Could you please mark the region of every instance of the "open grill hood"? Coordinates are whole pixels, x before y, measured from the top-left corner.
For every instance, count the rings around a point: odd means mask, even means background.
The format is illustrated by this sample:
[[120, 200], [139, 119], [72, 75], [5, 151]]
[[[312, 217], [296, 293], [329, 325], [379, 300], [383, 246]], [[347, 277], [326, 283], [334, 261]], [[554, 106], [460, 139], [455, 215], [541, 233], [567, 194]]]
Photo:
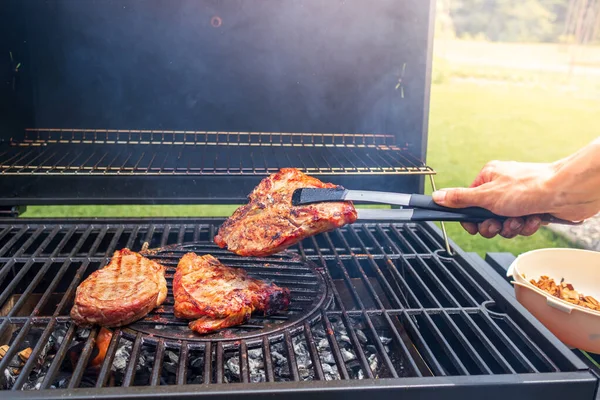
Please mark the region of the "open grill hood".
[[0, 88], [0, 172], [4, 178], [1, 204], [241, 202], [261, 178], [282, 167], [295, 167], [343, 185], [382, 190], [390, 185], [409, 191], [423, 191], [423, 175], [434, 172], [424, 164], [425, 157], [432, 42], [433, 1], [395, 0], [364, 1], [194, 0], [15, 1], [5, 0], [1, 10], [0, 64], [5, 84]]

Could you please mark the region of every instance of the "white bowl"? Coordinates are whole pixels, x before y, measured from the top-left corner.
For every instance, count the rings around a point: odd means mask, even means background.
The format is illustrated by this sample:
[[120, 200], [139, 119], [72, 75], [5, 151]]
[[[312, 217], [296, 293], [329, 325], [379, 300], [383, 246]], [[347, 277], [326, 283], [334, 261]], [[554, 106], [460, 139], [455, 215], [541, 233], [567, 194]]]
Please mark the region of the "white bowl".
[[555, 280], [557, 284], [564, 278], [565, 283], [571, 283], [576, 291], [587, 296], [591, 296], [600, 301], [600, 252], [574, 249], [558, 248], [537, 250], [525, 253], [517, 257], [508, 270], [507, 276], [512, 277], [517, 300], [526, 308], [563, 343], [571, 347], [594, 353], [600, 354], [600, 312], [570, 303], [553, 296], [530, 283], [531, 278], [537, 281], [543, 275]]

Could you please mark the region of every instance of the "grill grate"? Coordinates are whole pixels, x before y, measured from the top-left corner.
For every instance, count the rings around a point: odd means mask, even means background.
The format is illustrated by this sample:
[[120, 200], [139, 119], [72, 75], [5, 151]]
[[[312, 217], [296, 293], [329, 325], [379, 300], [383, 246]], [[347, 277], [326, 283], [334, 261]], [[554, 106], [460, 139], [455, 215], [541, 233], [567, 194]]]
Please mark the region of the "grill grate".
[[311, 175], [354, 174], [380, 175], [385, 174], [434, 174], [433, 170], [411, 155], [406, 148], [396, 145], [392, 135], [267, 133], [166, 131], [69, 130], [48, 129], [26, 131], [25, 139], [0, 153], [0, 173], [7, 175], [151, 175], [268, 175], [288, 166], [294, 166]]
[[[99, 224], [79, 221], [53, 225], [33, 220], [26, 223], [0, 226], [0, 344], [9, 346], [0, 366], [3, 389], [93, 388], [143, 386], [300, 381], [346, 381], [385, 378], [480, 376], [570, 372], [578, 370], [580, 366], [553, 346], [516, 311], [507, 306], [489, 284], [462, 257], [445, 258], [440, 240], [429, 225], [411, 224], [356, 224], [306, 240], [286, 254], [253, 261], [297, 264], [299, 256], [322, 267], [326, 285], [333, 299], [329, 307], [316, 306], [321, 310], [280, 330], [253, 330], [249, 337], [216, 340], [149, 335], [136, 326], [112, 330], [110, 337], [100, 328], [80, 329], [71, 324], [68, 316], [76, 287], [89, 274], [106, 263], [114, 250], [126, 246], [138, 252], [146, 241], [154, 248], [195, 241], [184, 249], [234, 260], [234, 256], [212, 246], [217, 225], [204, 221], [180, 220], [161, 223], [118, 221]], [[174, 260], [178, 255], [168, 251], [156, 256]], [[19, 353], [31, 348], [30, 358], [20, 359]]]
[[[212, 244], [202, 243], [195, 243], [186, 245], [174, 245], [141, 253], [156, 261], [167, 268], [166, 277], [169, 294], [162, 306], [152, 311], [144, 318], [127, 328], [148, 334], [144, 341], [151, 341], [153, 337], [163, 337], [171, 339], [184, 339], [194, 341], [229, 341], [237, 339], [254, 337], [287, 329], [292, 329], [307, 319], [311, 319], [319, 309], [328, 307], [330, 301], [322, 274], [312, 262], [303, 261], [296, 255], [282, 255], [261, 259], [234, 256]], [[211, 254], [218, 257], [220, 261], [229, 266], [246, 270], [251, 276], [271, 282], [291, 290], [291, 303], [287, 311], [268, 316], [255, 316], [245, 324], [210, 335], [199, 336], [190, 330], [187, 322], [175, 318], [173, 312], [174, 300], [172, 294], [172, 281], [179, 259], [189, 251], [200, 255]]]

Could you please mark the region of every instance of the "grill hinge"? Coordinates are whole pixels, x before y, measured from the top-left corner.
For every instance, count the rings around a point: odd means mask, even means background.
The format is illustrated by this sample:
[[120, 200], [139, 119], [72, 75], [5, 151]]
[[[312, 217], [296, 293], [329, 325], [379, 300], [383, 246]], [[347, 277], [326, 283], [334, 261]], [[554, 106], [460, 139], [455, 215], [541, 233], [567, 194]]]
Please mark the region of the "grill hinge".
[[23, 205], [19, 205], [21, 206], [0, 206], [0, 218], [14, 218], [18, 217], [22, 214], [27, 210], [27, 206]]

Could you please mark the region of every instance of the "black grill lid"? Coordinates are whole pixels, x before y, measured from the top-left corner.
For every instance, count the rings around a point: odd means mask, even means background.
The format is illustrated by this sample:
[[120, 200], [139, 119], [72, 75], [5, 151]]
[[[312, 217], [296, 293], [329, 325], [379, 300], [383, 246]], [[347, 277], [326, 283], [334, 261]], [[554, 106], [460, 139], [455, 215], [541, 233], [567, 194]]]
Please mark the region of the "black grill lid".
[[[305, 172], [327, 175], [348, 175], [348, 167], [369, 178], [354, 182], [374, 189], [386, 187], [387, 178], [373, 176], [388, 174], [419, 192], [423, 179], [400, 180], [398, 175], [421, 174], [425, 157], [432, 41], [431, 34], [433, 1], [407, 0], [296, 1], [188, 0], [124, 0], [84, 1], [58, 0], [46, 2], [4, 0], [0, 63], [4, 83], [1, 90], [0, 137], [18, 149], [0, 156], [0, 171], [11, 176], [7, 182], [12, 204], [37, 201], [62, 203], [72, 199], [107, 202], [192, 201], [225, 198], [231, 201], [242, 200], [253, 185], [270, 170], [287, 166], [304, 167], [277, 147], [275, 155], [252, 153], [255, 147], [273, 146], [358, 148], [358, 160], [348, 162], [328, 155], [312, 161], [307, 158]], [[185, 175], [216, 175], [212, 168], [225, 161], [224, 175], [251, 175], [249, 183], [239, 184], [236, 193], [191, 193], [175, 196], [150, 190], [135, 176], [134, 198], [110, 192], [114, 179], [84, 183], [89, 174], [147, 175], [157, 170], [169, 173], [173, 169]], [[79, 189], [73, 193], [66, 189], [60, 197], [30, 177], [23, 180], [19, 175], [46, 175], [53, 173], [85, 175], [85, 179], [61, 178], [62, 186]], [[209, 149], [208, 162], [198, 171], [182, 162], [179, 154], [201, 155], [200, 148]], [[74, 159], [74, 155], [94, 153], [107, 156], [94, 165], [100, 169], [84, 168], [85, 157]], [[233, 144], [240, 147], [244, 157], [229, 157]], [[149, 148], [142, 148], [140, 136], [150, 132]], [[147, 170], [132, 170], [138, 160]], [[33, 184], [40, 189], [16, 189]], [[153, 158], [153, 164], [146, 164], [143, 157]], [[176, 161], [159, 158], [166, 153]], [[120, 137], [111, 143], [110, 134]], [[249, 133], [240, 139], [239, 132]]]

